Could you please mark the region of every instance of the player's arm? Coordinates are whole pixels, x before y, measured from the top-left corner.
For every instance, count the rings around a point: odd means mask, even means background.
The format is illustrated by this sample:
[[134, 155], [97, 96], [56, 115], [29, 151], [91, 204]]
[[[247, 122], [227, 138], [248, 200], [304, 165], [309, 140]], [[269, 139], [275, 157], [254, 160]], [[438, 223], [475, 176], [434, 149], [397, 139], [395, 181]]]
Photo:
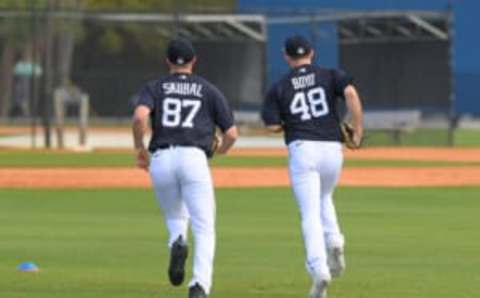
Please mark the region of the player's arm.
[[352, 120], [353, 133], [352, 140], [358, 148], [361, 144], [363, 133], [363, 113], [361, 101], [357, 91], [353, 84], [353, 78], [341, 70], [333, 70], [332, 73], [335, 83], [335, 93], [337, 96], [345, 98], [346, 104], [349, 111], [352, 117], [351, 122]]
[[355, 87], [350, 84], [344, 90], [344, 95], [348, 109], [350, 112], [352, 117], [351, 121], [352, 126], [354, 130], [353, 140], [356, 145], [360, 147], [363, 134], [363, 111], [361, 101], [357, 91]]
[[154, 94], [150, 85], [147, 85], [143, 87], [135, 97], [135, 101], [131, 103], [135, 106], [132, 121], [132, 129], [134, 144], [136, 163], [139, 168], [147, 170], [149, 166], [149, 153], [145, 146], [144, 141], [144, 137], [148, 129], [148, 123], [150, 114], [154, 107]]
[[238, 130], [235, 123], [233, 112], [228, 102], [222, 93], [217, 89], [213, 87], [212, 93], [214, 100], [214, 116], [215, 124], [219, 127], [221, 131], [221, 136], [216, 140], [220, 143], [214, 149], [214, 154], [226, 154], [232, 147], [236, 141], [238, 137]]
[[144, 137], [147, 131], [148, 127], [148, 121], [150, 113], [150, 108], [144, 105], [140, 105], [135, 108], [133, 117], [132, 122], [132, 130], [134, 142], [134, 147], [136, 154], [136, 163], [139, 168], [147, 170], [149, 166], [149, 154], [145, 146], [144, 141]]
[[150, 109], [147, 106], [141, 105], [136, 107], [134, 113], [132, 121], [132, 129], [134, 141], [134, 148], [137, 150], [141, 149], [145, 149], [144, 140], [143, 140], [148, 128], [148, 118], [150, 113]]
[[217, 148], [215, 153], [218, 154], [226, 154], [232, 147], [236, 141], [238, 137], [238, 130], [236, 126], [234, 125], [225, 131], [222, 135], [220, 139], [220, 143]]

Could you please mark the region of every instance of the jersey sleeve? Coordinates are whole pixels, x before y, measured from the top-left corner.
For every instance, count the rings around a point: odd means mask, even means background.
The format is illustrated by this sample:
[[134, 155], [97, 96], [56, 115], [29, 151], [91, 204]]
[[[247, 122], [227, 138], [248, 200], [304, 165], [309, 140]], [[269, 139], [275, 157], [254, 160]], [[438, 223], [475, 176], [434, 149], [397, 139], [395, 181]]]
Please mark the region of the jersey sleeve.
[[224, 132], [226, 131], [234, 125], [234, 119], [233, 112], [228, 103], [224, 95], [216, 88], [212, 88], [212, 93], [214, 100], [214, 121], [217, 126]]
[[263, 121], [267, 126], [272, 125], [280, 125], [281, 123], [280, 110], [278, 102], [277, 93], [278, 95], [275, 85], [268, 90], [268, 91], [265, 97], [262, 108], [261, 112], [261, 116]]
[[133, 104], [134, 108], [135, 108], [141, 105], [146, 106], [151, 110], [153, 110], [154, 106], [154, 95], [149, 85], [146, 85], [136, 94], [133, 100]]
[[335, 70], [334, 69], [333, 74], [335, 85], [335, 95], [343, 97], [344, 95], [344, 91], [347, 86], [353, 84], [353, 78], [342, 70]]

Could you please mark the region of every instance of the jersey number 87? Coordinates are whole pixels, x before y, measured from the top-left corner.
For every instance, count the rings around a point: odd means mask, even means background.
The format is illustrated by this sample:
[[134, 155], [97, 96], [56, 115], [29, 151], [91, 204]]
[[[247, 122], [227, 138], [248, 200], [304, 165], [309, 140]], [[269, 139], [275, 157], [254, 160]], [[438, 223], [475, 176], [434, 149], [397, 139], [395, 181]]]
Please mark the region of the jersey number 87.
[[[163, 102], [163, 106], [162, 125], [166, 127], [177, 127], [181, 125], [181, 127], [190, 128], [194, 128], [193, 120], [201, 107], [201, 101], [198, 100], [188, 99], [181, 100], [177, 98], [166, 98]], [[182, 109], [190, 109], [182, 123]]]
[[290, 105], [290, 111], [292, 115], [301, 114], [300, 118], [303, 122], [314, 118], [318, 118], [325, 115], [329, 114], [329, 109], [324, 89], [322, 87], [318, 87], [306, 91], [302, 91], [296, 92]]

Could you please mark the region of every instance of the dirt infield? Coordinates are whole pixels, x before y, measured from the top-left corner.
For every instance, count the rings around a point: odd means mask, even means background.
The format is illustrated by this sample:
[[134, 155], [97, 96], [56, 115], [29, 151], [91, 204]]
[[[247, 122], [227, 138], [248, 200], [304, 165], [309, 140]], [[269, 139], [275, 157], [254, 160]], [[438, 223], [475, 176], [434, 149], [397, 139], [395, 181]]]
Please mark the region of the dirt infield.
[[[149, 177], [146, 172], [132, 168], [4, 168], [0, 167], [0, 188], [104, 188], [127, 188], [150, 187]], [[415, 187], [426, 186], [480, 186], [480, 166], [462, 166], [428, 167], [406, 167], [396, 168], [392, 167], [344, 168], [339, 185], [350, 186]], [[476, 162], [480, 161], [480, 149], [420, 148], [370, 148], [357, 151], [345, 151], [346, 159], [395, 160], [416, 160]], [[212, 168], [214, 180], [217, 187], [255, 187], [288, 186], [289, 182], [287, 170], [283, 168], [266, 167], [262, 168], [222, 168]], [[286, 156], [286, 149], [236, 149], [230, 154], [236, 156]]]
[[[72, 169], [34, 169], [2, 168], [0, 172], [0, 188], [78, 188], [142, 188], [150, 186], [150, 181], [146, 172], [140, 170], [128, 168]], [[347, 186], [373, 186], [396, 187], [435, 186], [480, 186], [480, 167], [434, 167], [430, 168], [345, 168], [341, 178], [340, 185]], [[216, 187], [255, 187], [288, 186], [289, 181], [286, 169], [280, 168], [213, 168], [213, 174]]]

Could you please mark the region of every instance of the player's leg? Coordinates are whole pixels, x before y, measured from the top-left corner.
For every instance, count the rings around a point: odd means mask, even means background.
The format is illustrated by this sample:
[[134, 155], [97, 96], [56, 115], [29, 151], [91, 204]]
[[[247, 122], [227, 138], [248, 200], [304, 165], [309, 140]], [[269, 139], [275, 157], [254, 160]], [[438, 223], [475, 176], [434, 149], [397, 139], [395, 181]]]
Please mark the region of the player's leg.
[[215, 250], [215, 203], [213, 186], [210, 171], [205, 153], [199, 149], [193, 148], [178, 148], [182, 152], [180, 177], [181, 181], [181, 193], [186, 203], [191, 219], [192, 230], [194, 237], [194, 252], [193, 275], [190, 284], [191, 292], [198, 290], [204, 290], [207, 296], [210, 291], [212, 281], [214, 256]]
[[175, 158], [172, 156], [173, 150], [160, 150], [151, 156], [150, 174], [157, 200], [158, 203], [164, 215], [165, 220], [169, 233], [168, 245], [171, 246], [175, 240], [177, 240], [179, 236], [187, 240], [187, 235], [189, 215], [185, 204], [180, 195], [180, 185], [176, 176], [175, 163]]
[[345, 268], [345, 263], [343, 255], [344, 243], [344, 236], [341, 232], [333, 200], [333, 194], [340, 176], [343, 159], [343, 155], [341, 145], [337, 143], [329, 142], [322, 146], [321, 162], [319, 164], [320, 181], [322, 186], [321, 193], [321, 204], [320, 215], [324, 231], [329, 266], [332, 276], [336, 277], [342, 274]]
[[168, 272], [170, 280], [173, 285], [179, 285], [183, 282], [185, 273], [185, 261], [188, 255], [187, 240], [187, 235], [189, 216], [187, 209], [184, 202], [181, 197], [179, 181], [176, 177], [176, 169], [175, 160], [172, 150], [160, 150], [151, 156], [150, 172], [152, 181], [158, 202], [163, 213], [169, 234], [168, 245], [170, 252], [170, 260]]
[[317, 160], [314, 143], [310, 142], [297, 141], [289, 145], [289, 172], [292, 188], [300, 211], [302, 232], [305, 244], [307, 268], [314, 281], [319, 283], [323, 281], [327, 282], [331, 279], [327, 261], [325, 246], [324, 233], [319, 214], [321, 209], [320, 200], [320, 178], [315, 166]]
[[325, 233], [327, 256], [327, 261], [332, 277], [338, 277], [343, 274], [346, 267], [346, 264], [344, 256], [344, 237], [340, 230], [331, 193], [322, 196], [322, 211], [322, 221], [325, 229]]

